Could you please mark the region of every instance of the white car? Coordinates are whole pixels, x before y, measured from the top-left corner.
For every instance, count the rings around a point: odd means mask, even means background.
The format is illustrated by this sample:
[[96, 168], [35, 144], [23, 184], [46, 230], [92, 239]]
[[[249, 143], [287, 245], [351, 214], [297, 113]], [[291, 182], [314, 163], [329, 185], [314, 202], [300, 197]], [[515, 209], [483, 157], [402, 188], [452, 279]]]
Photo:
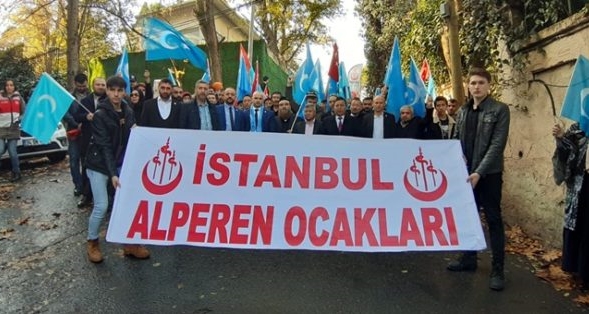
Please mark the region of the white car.
[[[52, 162], [57, 162], [62, 161], [66, 157], [68, 150], [68, 142], [64, 125], [60, 122], [49, 143], [47, 144], [41, 144], [38, 140], [21, 130], [21, 137], [17, 143], [17, 151], [20, 160], [41, 157], [47, 157]], [[0, 160], [6, 160], [10, 158], [7, 151], [0, 158]]]

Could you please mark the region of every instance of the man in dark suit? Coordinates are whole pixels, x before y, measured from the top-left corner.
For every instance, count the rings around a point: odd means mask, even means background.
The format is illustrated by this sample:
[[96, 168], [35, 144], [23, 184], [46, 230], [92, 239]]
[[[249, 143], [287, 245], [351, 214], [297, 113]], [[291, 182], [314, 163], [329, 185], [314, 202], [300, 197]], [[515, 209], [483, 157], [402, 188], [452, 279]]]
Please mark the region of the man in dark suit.
[[304, 115], [305, 121], [297, 121], [295, 125], [292, 133], [309, 135], [320, 134], [324, 134], [323, 124], [316, 118], [316, 105], [310, 104], [305, 106]]
[[363, 124], [362, 128], [363, 136], [369, 138], [391, 138], [395, 137], [395, 133], [396, 123], [395, 116], [384, 111], [385, 105], [384, 97], [379, 95], [374, 97], [373, 102], [373, 110], [363, 116]]
[[242, 111], [234, 107], [236, 92], [234, 88], [228, 87], [223, 93], [224, 95], [225, 103], [217, 105], [215, 108], [217, 112], [217, 115], [219, 123], [219, 129], [227, 131], [240, 131], [242, 127], [241, 127], [236, 123], [238, 119], [237, 116], [241, 114]]
[[215, 106], [207, 102], [207, 93], [209, 89], [209, 84], [203, 81], [197, 81], [195, 88], [195, 99], [193, 102], [186, 104], [182, 104], [182, 108], [180, 116], [180, 128], [187, 129], [210, 130], [221, 130], [221, 127]]
[[172, 83], [169, 79], [165, 78], [159, 81], [158, 90], [159, 96], [154, 99], [150, 99], [144, 102], [141, 119], [139, 120], [141, 126], [161, 128], [179, 128], [180, 113], [181, 105], [173, 101], [172, 94]]
[[261, 92], [255, 92], [252, 96], [252, 104], [251, 108], [238, 117], [237, 124], [243, 131], [254, 132], [278, 132], [279, 130], [278, 125], [277, 125], [274, 112], [264, 109], [263, 102], [264, 94]]
[[361, 128], [359, 121], [348, 114], [346, 114], [346, 106], [345, 99], [339, 96], [336, 100], [332, 109], [334, 113], [334, 115], [328, 117], [323, 120], [323, 125], [325, 130], [325, 134], [330, 135], [361, 136], [360, 128]]
[[106, 80], [103, 78], [95, 78], [92, 83], [93, 85], [93, 92], [80, 101], [82, 105], [77, 110], [73, 115], [76, 122], [82, 124], [81, 128], [80, 149], [80, 158], [82, 162], [82, 197], [77, 205], [79, 209], [90, 205], [93, 199], [89, 180], [86, 173], [85, 158], [86, 160], [87, 150], [91, 139], [92, 131], [92, 122], [95, 110], [99, 103], [105, 99], [106, 99]]

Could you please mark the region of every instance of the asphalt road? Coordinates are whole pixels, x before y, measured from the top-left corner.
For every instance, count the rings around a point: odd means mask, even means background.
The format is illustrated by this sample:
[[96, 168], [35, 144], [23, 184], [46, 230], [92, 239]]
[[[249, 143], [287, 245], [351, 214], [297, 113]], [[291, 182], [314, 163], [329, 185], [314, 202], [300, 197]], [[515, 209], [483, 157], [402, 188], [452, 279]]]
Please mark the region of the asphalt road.
[[24, 171], [24, 179], [15, 186], [7, 182], [8, 171], [0, 172], [0, 281], [0, 313], [553, 313], [586, 312], [588, 308], [579, 306], [571, 300], [575, 294], [556, 291], [547, 283], [534, 276], [532, 268], [523, 256], [507, 255], [506, 271], [507, 283], [505, 291], [497, 293], [488, 289], [489, 253], [480, 254], [479, 270], [474, 273], [452, 273], [445, 270], [445, 265], [453, 255], [446, 253], [405, 253], [385, 254], [295, 251], [229, 250], [179, 246], [169, 247], [150, 247], [153, 256], [147, 260], [135, 260], [123, 257], [121, 245], [102, 242], [105, 261], [97, 265], [86, 261], [85, 238], [89, 210], [78, 210], [66, 162], [53, 165], [41, 163]]

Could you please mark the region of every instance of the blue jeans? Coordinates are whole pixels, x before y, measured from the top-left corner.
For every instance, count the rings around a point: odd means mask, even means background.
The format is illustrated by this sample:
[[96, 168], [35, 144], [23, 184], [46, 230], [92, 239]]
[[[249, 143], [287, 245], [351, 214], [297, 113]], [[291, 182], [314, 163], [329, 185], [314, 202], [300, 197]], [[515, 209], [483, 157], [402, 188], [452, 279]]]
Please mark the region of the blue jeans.
[[12, 172], [16, 174], [21, 172], [20, 171], [20, 165], [18, 156], [17, 151], [17, 139], [11, 139], [3, 140], [5, 139], [0, 139], [0, 155], [2, 155], [8, 150], [9, 155], [11, 162], [12, 168]]
[[108, 200], [107, 184], [110, 184], [108, 176], [96, 171], [90, 169], [86, 169], [86, 172], [89, 179], [94, 201], [92, 212], [89, 218], [88, 233], [87, 240], [94, 240], [99, 238], [99, 233], [100, 225], [107, 212]]
[[69, 140], [69, 144], [68, 149], [69, 160], [70, 172], [75, 189], [82, 192], [82, 176], [81, 172], [80, 147], [80, 139], [76, 139], [74, 140]]

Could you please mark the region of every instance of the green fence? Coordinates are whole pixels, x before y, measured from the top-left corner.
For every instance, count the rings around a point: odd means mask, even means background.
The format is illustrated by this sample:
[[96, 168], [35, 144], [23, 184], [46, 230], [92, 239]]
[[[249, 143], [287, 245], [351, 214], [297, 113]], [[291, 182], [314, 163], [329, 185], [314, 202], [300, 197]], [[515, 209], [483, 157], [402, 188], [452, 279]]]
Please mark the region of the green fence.
[[[268, 55], [265, 43], [262, 41], [254, 41], [253, 50], [254, 59], [251, 66], [255, 66], [255, 60], [259, 61], [260, 81], [265, 75], [271, 79], [268, 84], [270, 92], [277, 91], [283, 92], [287, 81], [287, 73], [273, 60]], [[221, 43], [219, 46], [222, 71], [222, 82], [224, 87], [236, 87], [239, 59], [239, 45], [247, 46], [247, 42], [230, 42], [228, 43]], [[145, 68], [150, 71], [152, 80], [162, 78], [168, 77], [168, 68], [172, 68], [172, 60], [145, 61], [145, 52], [139, 52], [137, 53], [129, 53], [129, 68], [130, 74], [135, 75], [139, 81], [143, 81], [143, 75]], [[189, 63], [182, 60], [174, 60], [177, 68], [185, 71], [182, 81], [183, 88], [188, 91], [193, 92], [194, 83], [202, 77], [204, 71], [194, 67]], [[114, 74], [120, 58], [120, 56], [110, 58], [101, 60], [107, 75]], [[198, 47], [206, 51], [203, 45]]]

